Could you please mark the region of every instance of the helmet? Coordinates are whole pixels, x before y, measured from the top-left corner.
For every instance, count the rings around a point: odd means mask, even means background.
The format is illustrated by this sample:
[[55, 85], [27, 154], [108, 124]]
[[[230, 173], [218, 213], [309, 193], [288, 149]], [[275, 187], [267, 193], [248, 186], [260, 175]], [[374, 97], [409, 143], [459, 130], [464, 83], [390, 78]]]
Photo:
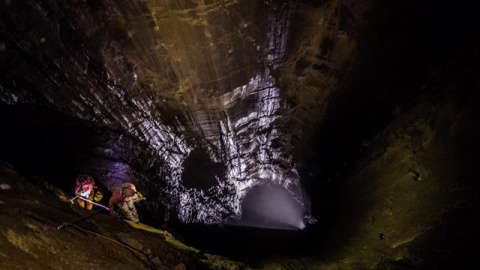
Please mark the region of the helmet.
[[128, 187], [124, 187], [122, 191], [123, 198], [124, 197], [129, 197], [133, 196], [136, 192], [132, 189]]
[[77, 178], [77, 180], [78, 182], [83, 184], [87, 179], [89, 177], [86, 175], [79, 175]]

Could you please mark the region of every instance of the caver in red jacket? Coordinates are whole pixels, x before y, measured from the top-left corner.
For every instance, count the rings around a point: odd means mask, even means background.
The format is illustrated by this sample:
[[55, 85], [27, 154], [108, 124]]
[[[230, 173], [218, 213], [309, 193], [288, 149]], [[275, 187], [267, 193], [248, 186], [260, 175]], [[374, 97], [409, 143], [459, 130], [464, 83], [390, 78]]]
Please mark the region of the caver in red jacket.
[[136, 187], [131, 183], [124, 183], [117, 187], [112, 191], [112, 195], [109, 201], [109, 208], [111, 215], [115, 215], [114, 209], [115, 205], [122, 210], [123, 214], [130, 220], [136, 223], [140, 222], [139, 221], [137, 211], [134, 204], [136, 193]]
[[[92, 176], [86, 175], [79, 175], [76, 180], [75, 193], [75, 195], [80, 196], [86, 199], [92, 200], [94, 195], [94, 191], [93, 193], [95, 182]], [[78, 198], [77, 203], [80, 207], [85, 208], [85, 205], [88, 210], [92, 210], [93, 204], [84, 201]]]

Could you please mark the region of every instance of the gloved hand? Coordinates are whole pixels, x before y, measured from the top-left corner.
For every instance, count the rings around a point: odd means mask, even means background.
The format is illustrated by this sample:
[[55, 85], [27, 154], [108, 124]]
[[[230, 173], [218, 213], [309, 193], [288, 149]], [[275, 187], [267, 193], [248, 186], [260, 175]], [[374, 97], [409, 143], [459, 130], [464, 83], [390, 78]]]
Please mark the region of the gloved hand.
[[145, 199], [141, 193], [139, 192], [138, 191], [135, 195], [135, 199], [134, 200], [135, 202], [140, 201]]

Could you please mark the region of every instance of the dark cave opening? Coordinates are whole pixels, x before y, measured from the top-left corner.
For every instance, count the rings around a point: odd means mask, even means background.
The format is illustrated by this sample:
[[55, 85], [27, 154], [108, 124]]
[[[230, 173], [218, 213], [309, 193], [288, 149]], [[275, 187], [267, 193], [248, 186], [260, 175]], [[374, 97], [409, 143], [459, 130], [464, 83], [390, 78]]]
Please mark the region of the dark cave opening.
[[183, 171], [181, 177], [183, 185], [188, 188], [195, 188], [199, 189], [206, 190], [218, 184], [218, 182], [225, 180], [226, 167], [223, 163], [219, 163], [213, 162], [204, 150], [200, 149], [194, 149], [189, 155], [183, 164]]

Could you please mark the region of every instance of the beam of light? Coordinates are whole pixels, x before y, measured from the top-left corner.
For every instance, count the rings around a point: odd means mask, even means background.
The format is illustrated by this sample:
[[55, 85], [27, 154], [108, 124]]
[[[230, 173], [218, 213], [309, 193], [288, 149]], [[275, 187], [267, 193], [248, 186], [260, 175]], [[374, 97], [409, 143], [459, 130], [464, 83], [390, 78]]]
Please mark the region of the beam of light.
[[250, 190], [242, 202], [242, 214], [240, 220], [231, 221], [229, 225], [246, 226], [273, 229], [291, 230], [304, 229], [305, 227], [304, 220], [304, 210], [301, 204], [296, 201], [286, 189], [278, 185], [266, 184], [266, 185], [255, 187]]

